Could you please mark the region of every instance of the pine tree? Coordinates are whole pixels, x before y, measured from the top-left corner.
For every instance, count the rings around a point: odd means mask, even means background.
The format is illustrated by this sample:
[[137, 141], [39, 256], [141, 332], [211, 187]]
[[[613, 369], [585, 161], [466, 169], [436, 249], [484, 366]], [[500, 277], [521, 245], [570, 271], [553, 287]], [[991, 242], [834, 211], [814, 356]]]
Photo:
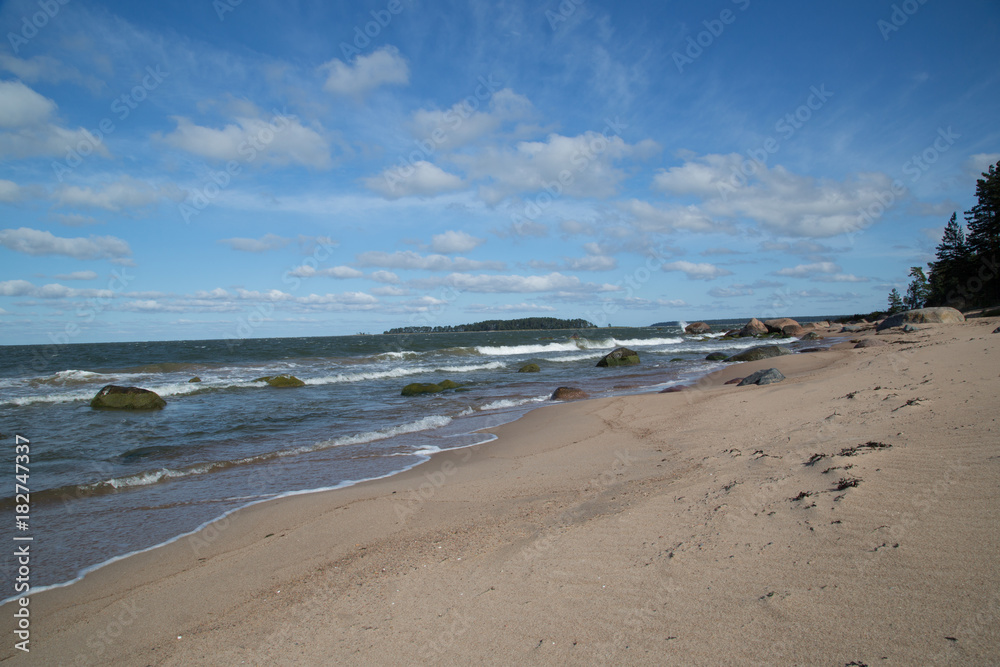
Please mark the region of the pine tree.
[[888, 302], [888, 314], [891, 315], [906, 310], [902, 299], [897, 289], [893, 288], [889, 293]]
[[927, 301], [930, 304], [961, 308], [965, 306], [965, 299], [962, 294], [970, 266], [971, 253], [967, 244], [964, 230], [955, 213], [953, 213], [944, 231], [941, 242], [937, 247], [936, 260], [929, 264], [930, 274], [928, 279], [930, 290]]
[[979, 303], [988, 305], [1000, 302], [1000, 280], [997, 276], [997, 262], [1000, 257], [1000, 161], [995, 165], [990, 165], [987, 172], [982, 173], [983, 178], [978, 180], [976, 188], [977, 204], [964, 213], [968, 228], [967, 245], [974, 255], [972, 269], [969, 274], [969, 281], [974, 276], [984, 284], [979, 295], [972, 296]]
[[905, 300], [906, 306], [909, 310], [923, 308], [926, 302], [929, 293], [929, 289], [926, 277], [921, 267], [916, 266], [911, 268], [909, 275], [913, 279], [908, 287]]

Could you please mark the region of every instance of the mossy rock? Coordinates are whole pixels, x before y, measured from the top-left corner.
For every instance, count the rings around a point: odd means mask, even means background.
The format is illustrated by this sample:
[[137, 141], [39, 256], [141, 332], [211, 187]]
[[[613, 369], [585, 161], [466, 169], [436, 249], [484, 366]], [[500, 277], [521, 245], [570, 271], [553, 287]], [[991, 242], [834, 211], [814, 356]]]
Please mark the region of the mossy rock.
[[708, 361], [723, 361], [727, 359], [729, 355], [719, 352], [708, 354], [705, 359]]
[[95, 409], [142, 410], [161, 409], [166, 406], [166, 401], [153, 391], [135, 387], [124, 387], [112, 385], [107, 385], [100, 390], [91, 401], [90, 406]]
[[266, 382], [269, 386], [279, 388], [300, 387], [306, 385], [303, 381], [292, 375], [279, 375], [277, 376], [266, 376], [253, 380], [253, 382]]
[[520, 373], [535, 373], [540, 372], [540, 368], [538, 364], [534, 363], [529, 363], [522, 366], [518, 371]]
[[460, 387], [459, 383], [449, 380], [445, 380], [437, 384], [444, 390], [451, 389], [456, 389]]
[[440, 385], [431, 383], [412, 383], [407, 385], [402, 389], [401, 394], [403, 396], [412, 396], [440, 392], [444, 390]]
[[629, 365], [635, 365], [640, 363], [639, 354], [625, 347], [621, 347], [614, 350], [599, 361], [595, 366], [602, 367], [611, 367]]
[[196, 376], [197, 377], [193, 377], [187, 382], [192, 383], [199, 383], [202, 381], [201, 378]]
[[676, 357], [669, 360], [672, 362], [680, 362], [685, 361], [683, 360], [685, 359]]

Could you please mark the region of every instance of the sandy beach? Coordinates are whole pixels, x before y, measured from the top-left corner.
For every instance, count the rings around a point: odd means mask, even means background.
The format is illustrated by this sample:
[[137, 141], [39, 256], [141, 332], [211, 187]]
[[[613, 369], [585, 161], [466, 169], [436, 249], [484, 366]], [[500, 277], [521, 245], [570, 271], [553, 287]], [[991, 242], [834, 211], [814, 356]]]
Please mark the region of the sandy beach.
[[[921, 327], [919, 331], [850, 334], [888, 343], [862, 349], [845, 342], [830, 350], [732, 365], [686, 391], [554, 404], [496, 430], [497, 441], [444, 453], [403, 474], [336, 491], [289, 497], [243, 509], [194, 535], [98, 569], [76, 584], [30, 596], [30, 654], [14, 649], [14, 602], [2, 608], [5, 641], [0, 656], [16, 664], [76, 665], [507, 664], [799, 664], [822, 665], [995, 664], [1000, 662], [1000, 430], [997, 391], [1000, 373], [1000, 317]], [[724, 382], [772, 366], [788, 378], [776, 385], [737, 387]]]

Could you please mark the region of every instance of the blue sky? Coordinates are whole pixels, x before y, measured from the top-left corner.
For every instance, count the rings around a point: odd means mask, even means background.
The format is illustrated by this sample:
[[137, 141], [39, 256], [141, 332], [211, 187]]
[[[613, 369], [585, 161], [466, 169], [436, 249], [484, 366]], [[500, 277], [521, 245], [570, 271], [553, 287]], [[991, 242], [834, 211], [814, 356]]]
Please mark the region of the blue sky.
[[584, 317], [601, 325], [642, 325], [665, 320], [850, 313], [883, 307], [890, 287], [904, 288], [909, 266], [927, 263], [950, 215], [972, 206], [977, 175], [1000, 158], [1000, 72], [994, 63], [1000, 8], [994, 0], [812, 3], [731, 0], [650, 3], [565, 0], [561, 2], [278, 2], [238, 0], [145, 3], [37, 0], [5, 2], [0, 9], [0, 344], [352, 334], [407, 325], [432, 325], [528, 316]]

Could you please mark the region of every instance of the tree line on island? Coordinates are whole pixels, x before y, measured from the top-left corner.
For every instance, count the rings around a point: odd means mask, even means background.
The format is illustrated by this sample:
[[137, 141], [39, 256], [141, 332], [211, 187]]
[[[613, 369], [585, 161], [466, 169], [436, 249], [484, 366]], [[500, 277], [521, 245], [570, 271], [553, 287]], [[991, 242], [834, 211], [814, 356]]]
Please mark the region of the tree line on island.
[[957, 219], [957, 215], [953, 213], [937, 246], [935, 260], [928, 264], [929, 275], [919, 266], [911, 267], [909, 275], [911, 280], [904, 296], [894, 287], [888, 296], [888, 314], [932, 306], [946, 306], [961, 310], [1000, 305], [1000, 281], [998, 277], [997, 258], [1000, 253], [1000, 160], [994, 165], [990, 165], [976, 184], [977, 204], [964, 213], [965, 227]]
[[500, 320], [489, 320], [475, 323], [458, 325], [420, 326], [411, 326], [394, 328], [384, 332], [384, 334], [441, 333], [482, 332], [510, 331], [538, 329], [542, 330], [555, 329], [587, 329], [596, 328], [596, 325], [584, 319], [564, 319], [545, 317], [531, 317], [518, 319]]

